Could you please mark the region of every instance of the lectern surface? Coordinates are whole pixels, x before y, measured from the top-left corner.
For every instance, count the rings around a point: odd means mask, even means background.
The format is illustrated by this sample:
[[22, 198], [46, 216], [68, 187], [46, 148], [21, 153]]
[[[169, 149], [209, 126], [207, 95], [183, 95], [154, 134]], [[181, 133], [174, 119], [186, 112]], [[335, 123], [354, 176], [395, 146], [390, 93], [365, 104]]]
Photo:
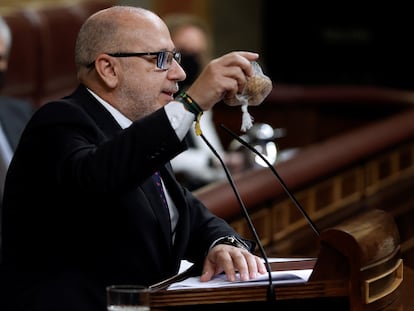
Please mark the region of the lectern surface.
[[[394, 221], [390, 215], [381, 210], [366, 210], [355, 218], [342, 223], [335, 227], [324, 230], [320, 236], [320, 251], [317, 259], [298, 261], [299, 269], [312, 269], [312, 274], [307, 282], [292, 284], [277, 284], [272, 287], [266, 285], [254, 285], [242, 287], [198, 288], [189, 290], [183, 289], [168, 291], [165, 286], [157, 288], [151, 295], [152, 310], [230, 310], [249, 307], [261, 310], [288, 310], [292, 308], [310, 310], [336, 310], [369, 311], [382, 310], [414, 311], [414, 299], [410, 297], [414, 291], [414, 272], [408, 268], [404, 270], [403, 261], [400, 256], [399, 233]], [[291, 269], [292, 262], [287, 262], [283, 270]], [[276, 269], [272, 264], [272, 270]]]

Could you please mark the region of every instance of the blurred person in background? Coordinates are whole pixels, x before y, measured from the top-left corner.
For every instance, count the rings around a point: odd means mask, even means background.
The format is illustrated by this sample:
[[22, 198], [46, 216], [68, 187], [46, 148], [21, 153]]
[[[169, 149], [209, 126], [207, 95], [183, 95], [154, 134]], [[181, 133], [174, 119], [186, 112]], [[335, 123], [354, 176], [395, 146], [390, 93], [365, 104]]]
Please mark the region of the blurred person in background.
[[[16, 147], [25, 126], [33, 112], [34, 106], [29, 102], [1, 95], [2, 88], [3, 89], [8, 67], [8, 63], [12, 42], [12, 34], [10, 29], [4, 18], [0, 17], [0, 225], [1, 223], [1, 212], [3, 197], [3, 191], [6, 173], [14, 151]], [[0, 227], [0, 260], [1, 258], [1, 225]]]
[[[201, 72], [202, 68], [212, 59], [213, 49], [213, 40], [211, 30], [205, 21], [197, 16], [189, 14], [171, 14], [164, 17], [164, 20], [169, 28], [172, 38], [177, 50], [182, 53], [181, 64], [187, 75], [186, 79], [180, 82], [180, 90], [185, 90], [196, 78]], [[209, 148], [201, 138], [197, 136], [194, 130], [190, 130], [186, 137], [187, 141], [190, 146], [188, 150], [180, 154], [171, 161], [174, 170], [181, 183], [191, 190], [195, 190], [209, 183], [225, 178], [225, 173], [220, 163]], [[223, 158], [231, 173], [237, 173], [242, 171], [247, 167], [246, 163], [246, 159], [243, 153], [238, 151], [229, 151], [225, 150], [221, 142], [214, 123], [212, 110], [204, 112], [203, 117], [200, 121], [202, 133]]]

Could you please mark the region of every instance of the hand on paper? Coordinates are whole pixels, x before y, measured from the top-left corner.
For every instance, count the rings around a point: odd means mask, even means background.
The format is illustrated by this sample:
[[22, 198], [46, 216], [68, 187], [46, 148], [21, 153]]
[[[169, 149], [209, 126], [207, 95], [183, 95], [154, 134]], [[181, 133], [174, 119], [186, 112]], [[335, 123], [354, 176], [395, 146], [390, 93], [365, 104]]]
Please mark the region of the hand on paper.
[[252, 254], [245, 249], [223, 244], [220, 244], [213, 247], [208, 253], [204, 263], [203, 270], [200, 281], [205, 282], [210, 280], [215, 275], [223, 272], [224, 271], [229, 281], [236, 281], [236, 272], [239, 272], [241, 281], [246, 281], [250, 279], [255, 278], [260, 274], [268, 273], [267, 272], [266, 268], [261, 258]]

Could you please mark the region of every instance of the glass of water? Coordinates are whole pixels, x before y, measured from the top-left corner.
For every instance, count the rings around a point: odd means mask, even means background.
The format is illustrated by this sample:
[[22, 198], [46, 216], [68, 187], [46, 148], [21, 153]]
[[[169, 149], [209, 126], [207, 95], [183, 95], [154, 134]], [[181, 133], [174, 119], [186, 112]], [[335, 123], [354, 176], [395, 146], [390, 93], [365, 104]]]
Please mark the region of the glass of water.
[[107, 311], [150, 311], [150, 290], [148, 287], [139, 285], [111, 285], [106, 288], [107, 302]]

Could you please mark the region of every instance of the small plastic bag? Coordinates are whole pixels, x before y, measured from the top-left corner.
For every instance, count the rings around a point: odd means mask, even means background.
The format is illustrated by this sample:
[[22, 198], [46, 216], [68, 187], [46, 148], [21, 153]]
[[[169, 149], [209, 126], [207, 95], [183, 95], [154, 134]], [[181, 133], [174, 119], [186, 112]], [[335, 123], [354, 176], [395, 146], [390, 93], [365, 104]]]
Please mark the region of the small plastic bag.
[[245, 132], [252, 127], [253, 123], [253, 117], [249, 114], [248, 110], [248, 106], [256, 106], [261, 104], [271, 91], [273, 86], [270, 78], [263, 74], [263, 72], [259, 64], [253, 61], [252, 63], [254, 74], [253, 76], [249, 78], [243, 92], [230, 99], [226, 99], [224, 102], [230, 106], [241, 106], [242, 114], [243, 112], [241, 131]]

